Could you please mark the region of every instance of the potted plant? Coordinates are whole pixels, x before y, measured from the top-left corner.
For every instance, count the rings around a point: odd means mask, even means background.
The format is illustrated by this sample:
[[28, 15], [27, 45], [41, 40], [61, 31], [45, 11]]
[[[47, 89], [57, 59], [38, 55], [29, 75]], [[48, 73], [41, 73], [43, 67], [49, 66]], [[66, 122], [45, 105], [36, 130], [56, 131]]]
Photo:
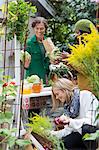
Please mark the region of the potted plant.
[[[69, 64], [75, 68], [75, 70], [77, 70], [79, 75], [84, 78], [78, 78], [80, 79], [78, 83], [79, 87], [82, 89], [88, 89], [92, 91], [97, 97], [98, 99], [99, 97], [99, 69], [98, 71], [99, 65], [99, 33], [94, 29], [90, 26], [91, 30], [91, 34], [84, 34], [78, 37], [80, 42], [79, 46], [78, 44], [71, 46], [70, 47], [72, 51], [72, 52], [69, 58], [68, 59]], [[87, 86], [83, 88], [81, 85], [86, 84], [87, 82]], [[84, 83], [81, 83], [82, 82]]]
[[64, 77], [68, 77], [66, 78], [72, 79], [73, 77], [71, 71], [68, 66], [67, 66], [61, 62], [57, 65], [51, 65], [50, 68], [49, 78], [54, 82], [55, 81], [59, 78]]
[[[46, 116], [42, 116], [44, 117], [37, 115], [39, 114], [34, 114], [34, 117], [29, 119], [30, 121], [29, 125], [28, 123], [27, 125], [32, 132], [31, 132], [35, 138], [39, 141], [45, 150], [65, 150], [64, 146], [62, 141], [55, 136], [52, 136], [50, 133], [50, 132], [53, 128], [53, 124], [51, 122], [50, 118]], [[36, 148], [36, 145], [35, 146]]]

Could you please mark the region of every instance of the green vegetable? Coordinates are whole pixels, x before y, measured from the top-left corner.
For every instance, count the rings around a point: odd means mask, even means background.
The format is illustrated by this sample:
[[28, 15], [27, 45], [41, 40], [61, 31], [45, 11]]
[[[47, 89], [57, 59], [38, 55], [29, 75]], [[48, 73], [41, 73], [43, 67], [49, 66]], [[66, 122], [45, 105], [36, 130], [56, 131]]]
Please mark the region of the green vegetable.
[[23, 49], [21, 52], [20, 59], [23, 63], [26, 59], [30, 59], [29, 60], [31, 59], [31, 55], [26, 51], [24, 53]]
[[53, 60], [59, 60], [63, 57], [61, 57], [61, 53], [58, 47], [55, 47], [51, 53], [50, 55], [50, 59]]
[[30, 83], [34, 83], [32, 84], [36, 83], [40, 83], [40, 79], [37, 75], [33, 75], [29, 77], [27, 77], [27, 81]]

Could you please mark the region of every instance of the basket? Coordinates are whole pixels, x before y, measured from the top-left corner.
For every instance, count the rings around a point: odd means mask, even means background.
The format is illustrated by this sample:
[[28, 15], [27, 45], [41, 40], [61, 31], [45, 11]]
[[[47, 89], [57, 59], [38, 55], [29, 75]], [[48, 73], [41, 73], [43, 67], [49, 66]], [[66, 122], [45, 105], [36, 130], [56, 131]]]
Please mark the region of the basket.
[[42, 96], [40, 97], [31, 97], [30, 100], [30, 108], [28, 109], [40, 109], [45, 107], [46, 106], [47, 98], [48, 100], [49, 96]]

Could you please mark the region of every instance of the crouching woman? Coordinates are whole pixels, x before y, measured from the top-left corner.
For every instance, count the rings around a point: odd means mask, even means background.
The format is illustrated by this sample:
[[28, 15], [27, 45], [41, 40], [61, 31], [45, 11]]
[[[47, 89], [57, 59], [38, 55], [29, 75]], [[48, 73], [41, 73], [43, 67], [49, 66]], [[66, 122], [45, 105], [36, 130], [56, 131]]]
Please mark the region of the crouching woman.
[[58, 79], [54, 84], [52, 88], [53, 109], [54, 111], [58, 106], [59, 108], [60, 102], [64, 107], [64, 115], [63, 115], [59, 117], [59, 121], [64, 124], [64, 129], [62, 129], [58, 131], [51, 131], [51, 134], [63, 139], [65, 147], [69, 150], [80, 149], [86, 149], [95, 150], [96, 148], [96, 141], [83, 141], [82, 138], [86, 133], [93, 133], [97, 130], [98, 130], [97, 126], [97, 122], [95, 122], [95, 119], [97, 115], [97, 107], [99, 106], [99, 102], [95, 96], [89, 91], [85, 90], [81, 91], [69, 80], [65, 78], [60, 78], [62, 79]]

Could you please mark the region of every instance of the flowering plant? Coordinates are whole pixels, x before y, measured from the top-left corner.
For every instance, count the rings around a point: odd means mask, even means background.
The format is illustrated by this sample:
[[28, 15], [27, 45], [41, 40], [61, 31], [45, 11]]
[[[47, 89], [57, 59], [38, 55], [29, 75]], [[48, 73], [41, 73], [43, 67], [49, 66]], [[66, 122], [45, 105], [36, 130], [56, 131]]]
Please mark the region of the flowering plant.
[[99, 99], [99, 91], [98, 93], [99, 87], [99, 78], [98, 76], [99, 72], [98, 67], [99, 69], [99, 63], [98, 65], [99, 59], [99, 34], [95, 28], [94, 30], [91, 26], [91, 34], [84, 34], [78, 37], [79, 39], [79, 45], [75, 44], [77, 45], [70, 46], [70, 47], [72, 50], [72, 52], [69, 58], [68, 59], [69, 64], [70, 64], [79, 72], [85, 76], [90, 80], [90, 84], [94, 93], [96, 93], [96, 95]]
[[16, 86], [15, 82], [7, 82], [3, 84], [3, 93], [7, 94], [6, 95], [6, 96], [13, 95], [11, 96], [16, 96]]
[[29, 118], [30, 122], [30, 123], [26, 125], [29, 127], [28, 130], [31, 130], [33, 135], [35, 136], [33, 137], [37, 137], [36, 138], [42, 145], [44, 149], [45, 150], [53, 150], [51, 149], [55, 150], [57, 149], [58, 150], [62, 150], [66, 149], [64, 147], [64, 145], [61, 139], [59, 139], [55, 136], [53, 136], [52, 137], [51, 132], [53, 128], [53, 124], [51, 122], [50, 118], [47, 116], [39, 116], [39, 115], [34, 113], [34, 117], [33, 118]]
[[17, 90], [17, 87], [15, 83], [16, 82], [11, 81], [13, 82], [5, 82], [3, 79], [1, 87], [1, 89], [0, 93], [1, 91], [0, 96], [0, 103], [4, 102], [6, 98], [6, 101], [9, 97], [14, 99], [17, 93], [16, 94]]
[[[13, 135], [17, 132], [17, 129], [16, 128], [8, 129], [9, 125], [13, 122], [12, 118], [13, 114], [9, 108], [10, 104], [7, 102], [11, 99], [15, 99], [15, 97], [17, 93], [17, 87], [15, 82], [13, 81], [6, 82], [6, 76], [2, 78], [5, 78], [5, 80], [0, 80], [1, 87], [0, 100], [0, 125], [2, 125], [1, 129], [0, 130], [0, 144], [5, 143], [7, 144], [10, 149], [14, 149], [14, 145], [17, 145], [21, 147], [31, 144], [31, 141], [29, 140], [19, 139]], [[6, 122], [6, 128], [3, 126]], [[8, 81], [8, 76], [7, 79]]]

